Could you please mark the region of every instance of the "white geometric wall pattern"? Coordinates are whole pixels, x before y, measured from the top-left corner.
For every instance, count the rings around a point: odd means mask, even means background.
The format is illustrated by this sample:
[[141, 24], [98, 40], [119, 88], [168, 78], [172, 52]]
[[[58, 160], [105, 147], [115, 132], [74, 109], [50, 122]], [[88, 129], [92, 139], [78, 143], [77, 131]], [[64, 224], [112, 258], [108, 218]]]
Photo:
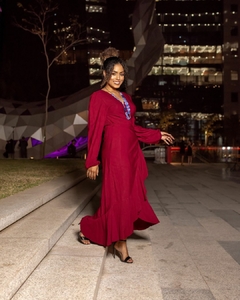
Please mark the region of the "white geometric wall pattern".
[[[47, 155], [61, 148], [70, 143], [73, 138], [87, 136], [87, 131], [88, 109], [89, 98], [92, 93], [100, 88], [100, 84], [95, 84], [79, 91], [72, 95], [51, 99], [49, 101], [49, 105], [48, 120], [46, 128], [46, 145], [45, 154]], [[164, 42], [161, 31], [156, 21], [155, 8], [155, 1], [151, 0], [137, 0], [133, 14], [133, 32], [135, 44], [135, 50], [132, 56], [127, 62], [129, 70], [128, 93], [133, 94], [137, 85], [146, 77], [154, 64], [158, 59], [162, 51]], [[42, 146], [38, 143], [43, 143], [43, 132], [45, 113], [45, 101], [31, 102], [30, 103], [18, 102], [11, 100], [0, 99], [0, 158], [5, 150], [6, 142], [11, 139], [18, 141], [23, 136], [28, 138], [28, 157], [32, 156], [37, 159], [42, 157]], [[15, 157], [19, 156], [17, 145], [15, 146], [16, 153]]]
[[[48, 114], [48, 120], [46, 128], [46, 147], [45, 151], [46, 155], [68, 144], [73, 139], [80, 136], [83, 132], [85, 136], [86, 134], [89, 96], [99, 88], [99, 84], [91, 86], [67, 97], [61, 97], [49, 100], [51, 110]], [[29, 103], [9, 101], [0, 98], [0, 152], [1, 158], [5, 148], [6, 142], [11, 139], [15, 140], [17, 142], [23, 136], [28, 138], [28, 157], [32, 156], [35, 158], [41, 158], [42, 154], [42, 148], [41, 144], [43, 141], [43, 131], [45, 112], [45, 101]], [[19, 157], [17, 144], [15, 147], [16, 157]]]
[[134, 39], [134, 43], [136, 48], [132, 56], [128, 62], [129, 76], [128, 93], [133, 94], [136, 88], [141, 82], [149, 73], [151, 70], [153, 65], [157, 62], [163, 51], [164, 47], [164, 40], [161, 29], [157, 22], [157, 17], [155, 11], [155, 1], [149, 0], [140, 0], [136, 2], [132, 19], [132, 27]]

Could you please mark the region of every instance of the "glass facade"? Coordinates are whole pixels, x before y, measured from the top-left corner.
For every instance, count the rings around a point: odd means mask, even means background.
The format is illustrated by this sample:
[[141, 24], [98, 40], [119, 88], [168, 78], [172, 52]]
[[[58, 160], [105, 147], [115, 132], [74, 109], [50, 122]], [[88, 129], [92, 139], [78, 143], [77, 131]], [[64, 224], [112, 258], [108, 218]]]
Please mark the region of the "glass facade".
[[[163, 54], [155, 64], [149, 74], [148, 78], [144, 79], [141, 85], [136, 92], [136, 99], [155, 99], [159, 104], [159, 111], [169, 110], [173, 109], [177, 112], [184, 112], [188, 113], [199, 112], [204, 114], [209, 113], [222, 113], [223, 109], [223, 63], [224, 65], [223, 50], [222, 1], [217, 0], [213, 1], [165, 1], [156, 1], [156, 11], [158, 19], [158, 23], [161, 28], [165, 42]], [[141, 110], [146, 110], [143, 106]]]
[[[135, 95], [136, 103], [141, 99], [142, 106], [138, 108], [139, 114], [138, 119], [141, 124], [145, 126], [160, 126], [153, 115], [158, 112], [161, 119], [164, 112], [175, 113], [175, 125], [171, 127], [171, 132], [175, 134], [176, 138], [181, 137], [190, 138], [201, 142], [204, 138], [204, 134], [201, 129], [207, 118], [215, 113], [221, 116], [223, 112], [223, 70], [224, 62], [223, 39], [223, 10], [222, 1], [217, 0], [213, 1], [177, 1], [166, 0], [162, 1], [156, 1], [156, 10], [159, 26], [161, 27], [165, 43], [164, 49], [162, 55], [152, 68], [147, 78], [145, 78], [137, 90]], [[231, 73], [234, 79], [237, 76], [235, 72]], [[158, 103], [157, 107], [154, 103]]]
[[88, 60], [89, 74], [89, 84], [91, 85], [101, 81], [101, 74], [100, 53], [111, 44], [109, 28], [107, 20], [107, 1], [96, 0], [94, 1], [85, 1], [86, 25], [86, 35], [87, 43], [86, 47]]
[[[223, 19], [224, 25], [223, 37], [224, 65], [224, 115], [226, 119], [226, 129], [227, 128], [228, 119], [229, 121], [233, 116], [239, 119], [238, 131], [240, 131], [240, 96], [240, 81], [239, 83], [240, 66], [239, 43], [240, 43], [239, 22], [239, 1], [235, 0], [224, 0], [224, 15]], [[240, 141], [240, 136], [238, 136], [238, 140]], [[231, 130], [229, 127], [227, 130]]]

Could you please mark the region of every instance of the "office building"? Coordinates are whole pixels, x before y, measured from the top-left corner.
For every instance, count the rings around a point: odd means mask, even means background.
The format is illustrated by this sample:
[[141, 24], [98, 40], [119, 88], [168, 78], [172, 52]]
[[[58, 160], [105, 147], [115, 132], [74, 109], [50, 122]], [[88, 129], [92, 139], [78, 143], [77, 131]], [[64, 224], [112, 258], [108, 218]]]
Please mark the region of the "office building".
[[240, 116], [240, 86], [239, 82], [240, 70], [240, 56], [239, 49], [240, 41], [239, 22], [240, 18], [239, 13], [239, 9], [240, 3], [236, 0], [224, 0], [223, 9], [223, 23], [224, 27], [223, 34], [224, 67], [224, 122], [225, 134], [227, 138], [227, 143], [233, 145], [239, 145], [240, 141], [240, 124], [239, 120]]
[[[217, 0], [183, 1], [161, 0], [156, 2], [156, 13], [165, 41], [164, 52], [155, 64], [149, 74], [138, 87], [133, 95], [140, 117], [144, 111], [152, 113], [167, 110], [174, 109], [180, 118], [185, 116], [190, 121], [189, 128], [185, 133], [195, 139], [204, 140], [204, 133], [200, 130], [209, 115], [218, 114], [220, 119], [224, 114], [225, 118], [233, 116], [238, 119], [240, 114], [239, 97], [239, 74], [240, 68], [238, 51], [239, 39], [238, 26], [239, 12], [237, 0]], [[87, 48], [89, 71], [89, 83], [93, 84], [101, 80], [99, 53], [108, 46], [112, 46], [121, 50], [126, 59], [130, 58], [134, 46], [131, 34], [131, 14], [134, 9], [135, 1], [118, 0], [118, 1], [97, 0], [93, 1], [85, 1], [86, 18], [88, 42]], [[151, 126], [147, 119], [145, 126]]]
[[194, 112], [209, 113], [222, 113], [223, 97], [222, 98], [223, 82], [222, 23], [222, 2], [217, 0], [215, 1], [156, 1], [156, 8], [159, 25], [162, 29], [163, 35], [165, 39], [164, 54], [159, 59], [149, 75], [144, 81], [138, 92], [147, 98], [147, 93], [151, 94], [151, 101], [155, 98], [159, 103], [160, 109], [173, 109], [179, 112], [196, 113]]

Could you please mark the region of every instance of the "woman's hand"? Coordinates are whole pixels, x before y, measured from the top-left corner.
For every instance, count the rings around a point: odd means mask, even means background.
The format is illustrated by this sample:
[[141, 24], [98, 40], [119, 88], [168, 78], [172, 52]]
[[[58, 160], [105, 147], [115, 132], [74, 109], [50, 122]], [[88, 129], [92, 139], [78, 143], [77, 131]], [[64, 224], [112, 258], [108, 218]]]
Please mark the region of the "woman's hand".
[[174, 138], [172, 135], [166, 132], [161, 131], [162, 136], [161, 139], [162, 140], [168, 145], [172, 145], [173, 144], [175, 139]]
[[89, 179], [96, 180], [97, 175], [98, 177], [99, 171], [99, 166], [97, 165], [95, 166], [93, 166], [87, 169], [87, 173], [86, 174]]

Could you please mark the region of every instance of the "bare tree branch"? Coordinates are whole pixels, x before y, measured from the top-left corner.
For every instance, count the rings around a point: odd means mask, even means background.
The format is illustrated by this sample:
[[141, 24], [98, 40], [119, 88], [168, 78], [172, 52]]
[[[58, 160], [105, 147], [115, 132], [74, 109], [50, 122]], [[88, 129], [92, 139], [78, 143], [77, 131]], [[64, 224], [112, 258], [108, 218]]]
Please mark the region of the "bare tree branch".
[[[14, 25], [34, 35], [39, 37], [41, 41], [46, 62], [46, 69], [47, 89], [45, 97], [45, 115], [43, 131], [43, 144], [42, 159], [45, 155], [46, 135], [46, 129], [48, 118], [49, 96], [51, 88], [50, 69], [54, 62], [58, 61], [63, 54], [68, 51], [74, 46], [79, 45], [87, 40], [81, 39], [81, 25], [78, 21], [78, 16], [70, 16], [68, 26], [62, 25], [61, 31], [57, 30], [52, 33], [49, 28], [50, 21], [53, 15], [58, 8], [58, 4], [56, 4], [51, 0], [34, 0], [34, 3], [29, 5], [28, 7], [24, 7], [20, 2], [16, 5], [23, 10], [24, 16], [21, 21], [17, 21], [14, 17]], [[50, 53], [53, 50], [48, 48], [48, 44], [53, 36], [58, 42], [58, 47], [56, 47], [54, 57], [50, 60]], [[56, 49], [61, 49], [57, 51]]]

